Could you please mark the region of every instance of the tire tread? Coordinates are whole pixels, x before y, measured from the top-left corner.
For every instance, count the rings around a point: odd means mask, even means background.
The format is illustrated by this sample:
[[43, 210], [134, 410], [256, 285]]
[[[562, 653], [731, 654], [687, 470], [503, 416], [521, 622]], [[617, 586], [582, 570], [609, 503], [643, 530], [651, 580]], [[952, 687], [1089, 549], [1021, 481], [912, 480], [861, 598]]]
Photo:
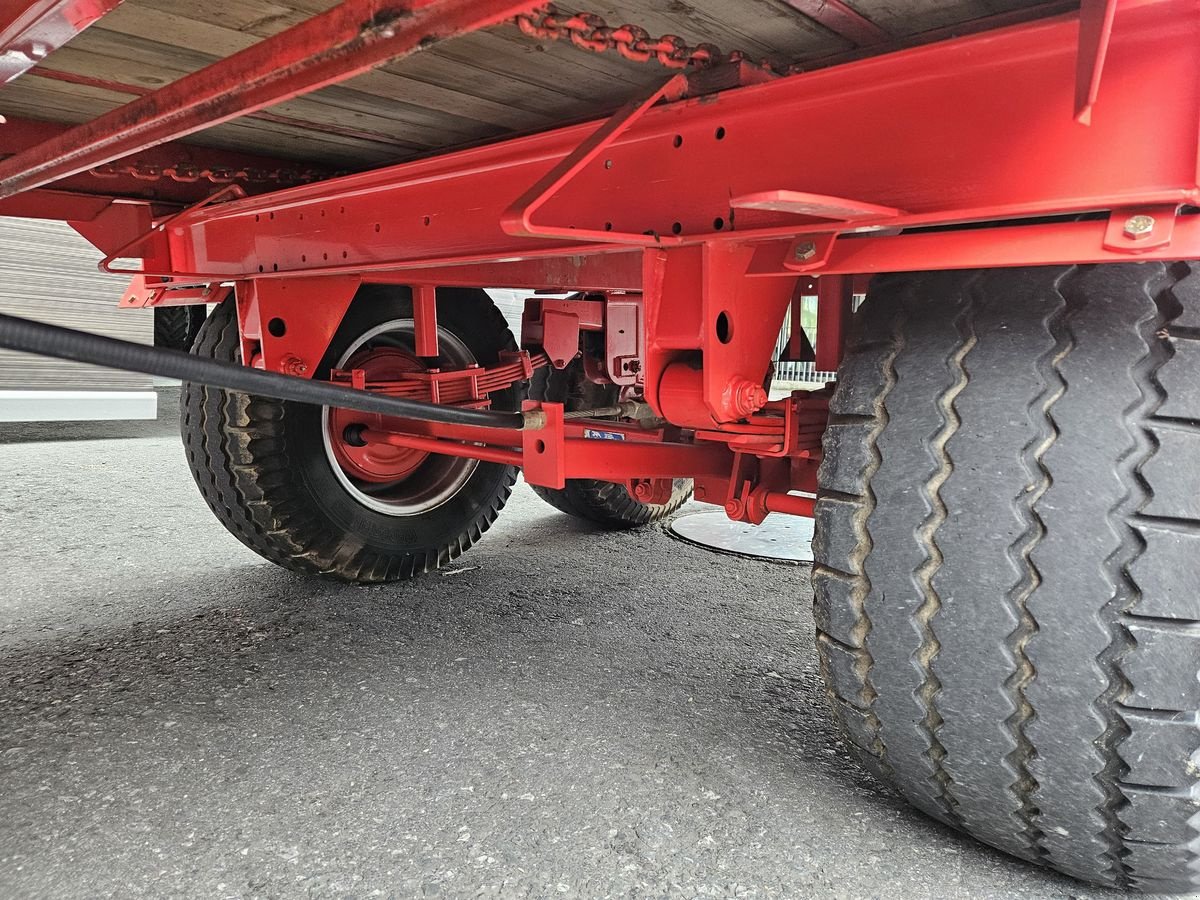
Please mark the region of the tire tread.
[[1127, 890], [1190, 891], [1200, 887], [1200, 609], [1194, 577], [1200, 534], [1200, 306], [1200, 275], [1193, 264], [1141, 264], [880, 276], [855, 324], [833, 401], [816, 516], [814, 583], [819, 654], [835, 713], [866, 763], [918, 807], [1007, 851], [1082, 878]]
[[[203, 497], [220, 522], [249, 549], [277, 565], [304, 575], [320, 575], [358, 584], [412, 577], [437, 569], [475, 543], [496, 519], [515, 485], [517, 469], [510, 467], [504, 481], [450, 545], [437, 551], [414, 549], [385, 555], [329, 524], [310, 505], [288, 450], [286, 428], [291, 403], [185, 382], [181, 389], [180, 420], [185, 455]], [[235, 308], [229, 300], [214, 309], [200, 330], [193, 348], [194, 353], [225, 360], [240, 360], [240, 345]], [[507, 334], [507, 324], [490, 300], [481, 292], [473, 316], [485, 326]], [[455, 302], [471, 302], [465, 295]]]

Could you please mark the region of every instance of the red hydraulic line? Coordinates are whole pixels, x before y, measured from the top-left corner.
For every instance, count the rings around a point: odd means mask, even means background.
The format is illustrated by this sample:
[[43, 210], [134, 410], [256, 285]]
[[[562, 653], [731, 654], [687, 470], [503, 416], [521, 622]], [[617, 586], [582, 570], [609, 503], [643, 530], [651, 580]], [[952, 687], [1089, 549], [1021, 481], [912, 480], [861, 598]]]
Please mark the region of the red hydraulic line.
[[0, 82], [8, 82], [37, 65], [51, 52], [58, 48], [120, 4], [123, 0], [0, 0]]
[[520, 466], [522, 462], [521, 450], [462, 443], [435, 438], [391, 432], [383, 432], [372, 429], [365, 429], [358, 433], [360, 438], [368, 443], [383, 443], [395, 446], [459, 457], [472, 458], [484, 461]]
[[535, 7], [537, 3], [496, 0], [344, 0], [340, 4], [293, 27], [37, 146], [0, 162], [0, 200], [145, 149], [242, 116], [360, 74], [388, 60], [405, 56], [448, 38], [494, 24]]

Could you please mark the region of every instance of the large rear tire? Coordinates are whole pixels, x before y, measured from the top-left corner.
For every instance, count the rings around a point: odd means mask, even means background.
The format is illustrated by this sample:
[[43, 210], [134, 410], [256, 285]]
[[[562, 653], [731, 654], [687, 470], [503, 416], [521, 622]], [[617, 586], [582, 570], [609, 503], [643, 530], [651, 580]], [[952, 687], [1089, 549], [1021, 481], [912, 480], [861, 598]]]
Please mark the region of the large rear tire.
[[816, 515], [815, 607], [822, 667], [837, 715], [866, 765], [927, 813], [1007, 852], [1101, 885], [1148, 891], [1190, 891], [1200, 886], [1200, 365], [1200, 270], [1190, 264], [1148, 263], [897, 275], [877, 278], [861, 311], [832, 405]]
[[[357, 448], [342, 442], [341, 414], [327, 409], [184, 383], [181, 397], [182, 433], [188, 461], [203, 496], [219, 520], [244, 544], [270, 561], [300, 573], [324, 575], [351, 582], [378, 582], [405, 578], [437, 568], [464, 552], [490, 527], [509, 496], [517, 474], [516, 467], [391, 448]], [[407, 287], [369, 286], [360, 290], [314, 376], [327, 377], [331, 367], [377, 368], [381, 378], [425, 365], [413, 350], [412, 299]], [[483, 291], [439, 289], [437, 302], [442, 367], [497, 364], [500, 352], [517, 349], [502, 316]], [[213, 310], [192, 351], [229, 362], [241, 359], [236, 312], [231, 298]], [[491, 394], [493, 410], [519, 410], [525, 384]]]

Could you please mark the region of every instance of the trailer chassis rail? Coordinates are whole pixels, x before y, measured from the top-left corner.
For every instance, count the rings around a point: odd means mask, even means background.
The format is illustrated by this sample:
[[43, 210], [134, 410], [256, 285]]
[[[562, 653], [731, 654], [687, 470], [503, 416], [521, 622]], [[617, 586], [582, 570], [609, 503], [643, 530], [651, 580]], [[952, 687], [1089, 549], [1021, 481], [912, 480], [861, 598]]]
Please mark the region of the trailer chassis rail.
[[[574, 348], [589, 329], [637, 336], [623, 356], [629, 372], [608, 374], [667, 424], [654, 441], [587, 437], [550, 402], [524, 412], [520, 441], [364, 421], [354, 440], [438, 443], [442, 451], [520, 461], [532, 483], [558, 486], [568, 477], [611, 477], [654, 497], [671, 475], [696, 477], [698, 494], [746, 521], [810, 508], [788, 491], [811, 492], [820, 455], [820, 395], [768, 403], [764, 388], [779, 324], [806, 291], [818, 297], [815, 361], [827, 371], [839, 364], [856, 283], [874, 272], [1200, 258], [1198, 154], [1200, 91], [1191, 48], [1200, 43], [1200, 14], [1183, 0], [1130, 0], [1122, 3], [1087, 3], [1081, 11], [785, 77], [762, 78], [739, 63], [728, 70], [682, 71], [610, 118], [385, 168], [246, 197], [229, 188], [170, 214], [132, 203], [78, 226], [109, 253], [108, 270], [134, 274], [124, 306], [205, 302], [234, 291], [244, 360], [287, 380], [256, 388], [298, 398], [363, 283], [405, 284], [413, 290], [416, 339], [422, 357], [437, 352], [437, 289], [455, 285], [597, 292], [599, 308], [568, 304], [539, 332], [543, 344]], [[281, 79], [266, 71], [258, 47], [193, 79], [207, 91], [240, 66], [256, 74], [246, 92], [219, 102], [161, 92], [0, 162], [0, 198], [237, 115], [351, 72], [386, 53], [373, 41], [396, 41], [396, 52], [413, 51], [415, 32], [406, 25], [352, 36], [345, 15], [329, 15], [340, 27], [331, 37], [302, 26], [309, 50], [325, 39], [346, 51], [328, 68], [309, 69], [303, 59]], [[521, 4], [431, 0], [414, 20], [451, 35], [514, 13]], [[320, 389], [347, 391], [334, 406], [413, 402], [325, 384]], [[423, 404], [407, 420], [429, 424], [443, 418]], [[461, 418], [494, 413], [442, 406]], [[139, 267], [119, 267], [117, 256], [140, 259]], [[570, 354], [554, 353], [550, 364], [562, 369]]]

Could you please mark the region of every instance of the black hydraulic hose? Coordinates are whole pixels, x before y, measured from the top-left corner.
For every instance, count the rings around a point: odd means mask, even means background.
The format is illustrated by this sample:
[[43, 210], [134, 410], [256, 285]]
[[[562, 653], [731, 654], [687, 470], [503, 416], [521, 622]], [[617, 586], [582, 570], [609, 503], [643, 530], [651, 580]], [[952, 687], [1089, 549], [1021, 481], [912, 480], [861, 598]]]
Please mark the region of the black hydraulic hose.
[[297, 402], [329, 406], [420, 421], [520, 430], [523, 426], [523, 413], [460, 408], [395, 397], [267, 371], [169, 349], [163, 349], [0, 314], [0, 348], [197, 383], [208, 386]]

